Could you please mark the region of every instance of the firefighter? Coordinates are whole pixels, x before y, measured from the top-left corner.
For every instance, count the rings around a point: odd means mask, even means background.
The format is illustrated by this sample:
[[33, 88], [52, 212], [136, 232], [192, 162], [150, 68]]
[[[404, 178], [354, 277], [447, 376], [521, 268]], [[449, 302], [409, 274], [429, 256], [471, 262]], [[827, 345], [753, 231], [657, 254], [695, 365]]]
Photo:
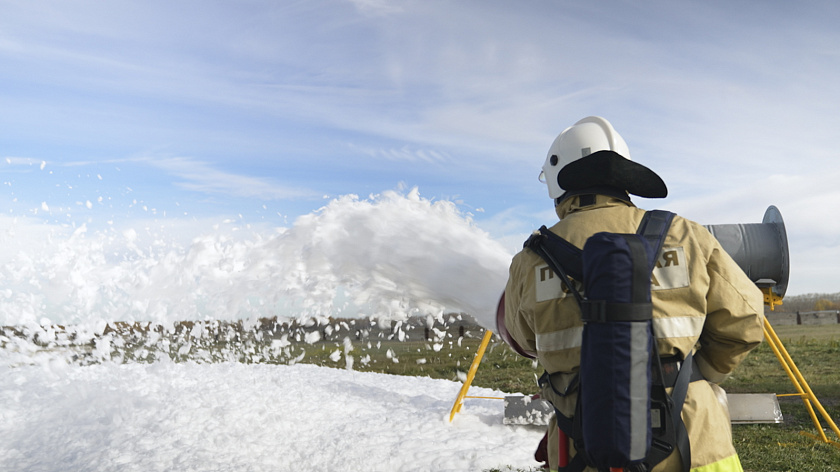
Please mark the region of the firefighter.
[[[731, 436], [731, 426], [724, 393], [719, 386], [763, 339], [763, 295], [708, 231], [696, 223], [675, 215], [665, 240], [652, 279], [653, 325], [660, 357], [665, 362], [679, 362], [694, 349], [694, 366], [704, 377], [689, 384], [682, 415], [690, 443], [690, 467], [693, 472], [725, 472], [742, 470]], [[549, 149], [540, 177], [546, 183], [559, 220], [550, 230], [580, 248], [596, 232], [634, 233], [645, 212], [631, 201], [630, 194], [648, 198], [664, 198], [667, 194], [665, 183], [651, 170], [631, 160], [627, 144], [606, 119], [593, 116], [582, 119], [559, 134]], [[548, 265], [530, 249], [523, 249], [512, 261], [505, 293], [505, 327], [516, 343], [526, 352], [533, 352], [546, 372], [541, 383], [541, 395], [566, 417], [573, 417], [577, 400], [576, 377], [580, 363], [583, 324], [577, 302], [557, 279], [544, 280], [537, 275]], [[555, 417], [547, 432], [547, 457], [550, 470], [558, 470], [560, 449], [568, 446], [571, 456], [575, 455], [574, 444], [561, 445]], [[675, 451], [653, 468], [655, 472], [684, 470], [679, 452]]]

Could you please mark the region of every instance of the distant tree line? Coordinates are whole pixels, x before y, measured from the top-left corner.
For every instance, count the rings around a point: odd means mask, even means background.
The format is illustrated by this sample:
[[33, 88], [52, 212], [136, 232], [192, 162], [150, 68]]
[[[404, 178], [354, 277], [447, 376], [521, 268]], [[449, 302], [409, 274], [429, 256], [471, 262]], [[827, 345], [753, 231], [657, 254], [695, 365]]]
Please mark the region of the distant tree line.
[[811, 293], [793, 296], [787, 296], [783, 299], [783, 303], [780, 307], [776, 308], [776, 311], [793, 313], [794, 312], [825, 311], [832, 310], [840, 310], [840, 292], [832, 294]]

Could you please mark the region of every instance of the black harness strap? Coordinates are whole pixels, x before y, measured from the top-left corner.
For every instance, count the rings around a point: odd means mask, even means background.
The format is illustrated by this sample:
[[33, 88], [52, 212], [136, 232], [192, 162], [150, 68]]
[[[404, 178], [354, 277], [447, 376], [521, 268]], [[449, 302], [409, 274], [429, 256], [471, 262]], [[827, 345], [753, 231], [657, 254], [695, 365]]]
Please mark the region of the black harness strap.
[[693, 352], [689, 352], [682, 364], [673, 391], [672, 389], [671, 397], [673, 401], [673, 409], [671, 416], [676, 431], [677, 447], [680, 454], [682, 463], [682, 471], [687, 472], [690, 470], [691, 458], [690, 443], [686, 428], [681, 416], [681, 412], [692, 376], [693, 358]]
[[585, 322], [626, 321], [646, 321], [650, 319], [651, 303], [633, 303], [632, 305], [625, 303], [612, 303], [601, 300], [593, 300], [595, 301], [584, 300], [581, 306], [581, 319]]
[[575, 287], [569, 278], [580, 281], [584, 279], [581, 258], [582, 250], [548, 230], [546, 226], [542, 226], [539, 230], [533, 233], [523, 245], [530, 249], [540, 256], [559, 277], [562, 282], [573, 295], [580, 306], [584, 301], [583, 297]]

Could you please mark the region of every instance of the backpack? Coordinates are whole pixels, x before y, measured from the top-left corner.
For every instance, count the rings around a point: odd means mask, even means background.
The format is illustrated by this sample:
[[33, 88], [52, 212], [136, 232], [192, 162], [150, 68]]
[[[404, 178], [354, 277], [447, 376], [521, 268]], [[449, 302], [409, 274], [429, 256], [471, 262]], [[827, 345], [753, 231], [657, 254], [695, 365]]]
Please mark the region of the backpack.
[[[561, 471], [577, 472], [589, 465], [601, 471], [620, 468], [630, 471], [645, 471], [651, 469], [678, 448], [682, 462], [682, 470], [688, 472], [690, 464], [690, 445], [680, 414], [689, 382], [698, 379], [692, 373], [692, 353], [681, 361], [660, 358], [652, 325], [651, 275], [674, 213], [655, 210], [646, 212], [635, 234], [601, 232], [590, 236], [582, 250], [543, 227], [526, 241], [525, 246], [537, 253], [561, 279], [578, 303], [584, 325], [582, 338], [580, 368], [576, 381], [564, 392], [554, 391], [563, 396], [579, 390], [575, 415], [571, 419], [555, 409], [558, 425], [574, 443], [577, 454]], [[583, 294], [578, 291], [570, 279], [582, 282]], [[547, 371], [540, 380], [541, 387], [551, 380]], [[666, 387], [675, 387], [670, 396], [666, 392]]]

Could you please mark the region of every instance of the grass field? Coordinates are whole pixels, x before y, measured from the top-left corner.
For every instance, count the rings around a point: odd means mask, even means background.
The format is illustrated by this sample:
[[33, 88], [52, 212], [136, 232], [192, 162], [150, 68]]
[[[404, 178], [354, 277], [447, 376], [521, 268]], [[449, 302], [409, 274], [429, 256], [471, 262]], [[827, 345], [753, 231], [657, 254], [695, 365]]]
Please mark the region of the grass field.
[[[805, 434], [817, 435], [817, 431], [801, 399], [797, 397], [779, 397], [784, 420], [783, 424], [733, 425], [734, 441], [746, 471], [840, 471], [840, 448], [811, 438]], [[425, 376], [455, 380], [463, 377], [473, 359], [480, 340], [464, 339], [435, 351], [427, 342], [383, 342], [369, 346], [356, 344], [350, 354], [354, 356], [353, 369], [403, 375]], [[840, 325], [816, 326], [779, 326], [776, 332], [817, 397], [835, 423], [840, 416]], [[536, 393], [535, 374], [541, 373], [531, 361], [515, 354], [503, 343], [495, 342], [488, 348], [472, 385], [497, 389], [511, 393]], [[722, 386], [730, 393], [796, 393], [795, 388], [768, 345], [763, 342]], [[334, 356], [338, 346], [325, 343], [319, 346], [310, 346], [305, 357], [300, 361], [346, 369], [346, 357]], [[839, 440], [831, 430], [826, 429], [829, 440]]]
[[[733, 437], [746, 471], [840, 471], [840, 448], [811, 438], [802, 433], [817, 435], [817, 430], [800, 397], [778, 397], [785, 422], [779, 425], [737, 425], [733, 427]], [[818, 399], [831, 418], [836, 422], [840, 416], [840, 366], [837, 361], [840, 354], [840, 325], [824, 325], [820, 326], [778, 326], [776, 332]], [[735, 374], [722, 385], [731, 393], [774, 393], [778, 395], [796, 393], [794, 386], [768, 345], [764, 343], [751, 354]], [[837, 441], [836, 435], [826, 428], [826, 435], [830, 440]], [[818, 414], [824, 428], [828, 425]]]

